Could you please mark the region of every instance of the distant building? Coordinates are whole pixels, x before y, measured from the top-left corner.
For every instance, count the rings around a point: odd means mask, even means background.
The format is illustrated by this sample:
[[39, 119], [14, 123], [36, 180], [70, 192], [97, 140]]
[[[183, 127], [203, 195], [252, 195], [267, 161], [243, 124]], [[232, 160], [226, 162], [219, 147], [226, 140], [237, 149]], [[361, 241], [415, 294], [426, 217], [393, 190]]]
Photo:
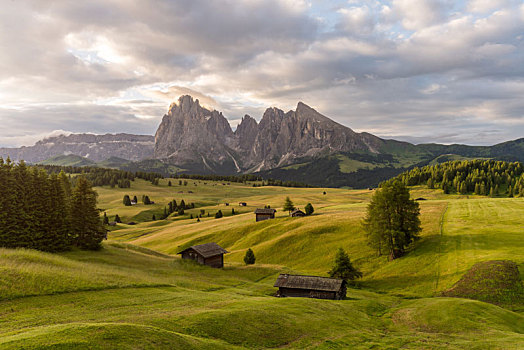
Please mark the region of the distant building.
[[192, 246], [178, 253], [182, 256], [182, 259], [189, 259], [194, 260], [203, 265], [206, 265], [211, 267], [220, 268], [224, 267], [224, 262], [223, 255], [228, 252], [217, 244], [215, 243], [207, 243], [200, 245]]
[[239, 202], [239, 206], [247, 206], [247, 203], [245, 202]]
[[275, 218], [275, 214], [276, 210], [275, 209], [265, 208], [258, 208], [254, 212], [256, 216], [256, 222]]
[[291, 212], [291, 214], [292, 217], [303, 217], [307, 215], [302, 211], [298, 209], [297, 209]]
[[138, 203], [135, 201], [131, 200], [130, 204], [131, 202], [131, 205], [135, 205]]
[[275, 283], [274, 286], [280, 288], [275, 296], [282, 297], [305, 297], [321, 299], [327, 299], [340, 300], [346, 298], [346, 281], [341, 279], [328, 278], [324, 277], [280, 274]]

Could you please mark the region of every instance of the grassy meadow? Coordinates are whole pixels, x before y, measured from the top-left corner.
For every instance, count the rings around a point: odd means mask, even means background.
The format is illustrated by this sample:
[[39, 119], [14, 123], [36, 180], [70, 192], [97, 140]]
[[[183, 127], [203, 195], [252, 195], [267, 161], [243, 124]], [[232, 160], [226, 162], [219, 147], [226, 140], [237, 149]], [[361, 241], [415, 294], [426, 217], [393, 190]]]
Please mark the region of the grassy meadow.
[[[524, 272], [524, 242], [522, 238], [524, 199], [445, 195], [441, 191], [415, 187], [411, 197], [427, 199], [420, 202], [423, 231], [420, 239], [406, 256], [391, 262], [378, 256], [368, 247], [360, 224], [373, 190], [266, 187], [254, 187], [250, 184], [189, 180], [186, 187], [172, 179], [172, 188], [164, 178], [157, 187], [143, 180], [135, 180], [130, 189], [97, 188], [100, 208], [104, 209], [111, 220], [117, 213], [124, 223], [113, 228], [101, 251], [93, 252], [74, 251], [54, 254], [25, 250], [0, 249], [0, 349], [23, 349], [116, 348], [120, 349], [171, 348], [236, 349], [249, 348], [392, 349], [403, 348], [420, 349], [518, 349], [524, 347], [524, 302], [505, 305], [495, 305], [468, 299], [441, 297], [442, 292], [452, 287], [475, 263], [490, 260], [513, 260]], [[343, 247], [364, 275], [357, 288], [348, 289], [347, 300], [335, 301], [295, 298], [275, 298], [273, 284], [279, 273], [289, 272], [327, 276], [338, 247]], [[214, 241], [228, 250], [224, 269], [213, 269], [182, 260], [175, 254], [186, 246]], [[165, 205], [172, 199], [196, 204], [182, 216], [172, 216], [165, 220], [151, 221], [152, 215], [160, 216]], [[310, 201], [316, 212], [310, 217], [291, 218], [281, 208], [287, 195], [302, 209]], [[277, 219], [256, 223], [253, 210], [264, 205], [277, 209]], [[147, 194], [156, 204], [125, 207], [121, 201], [125, 193], [139, 198]], [[247, 248], [252, 248], [257, 258], [255, 266], [245, 266], [242, 261]], [[205, 213], [200, 222], [188, 218], [199, 214], [202, 209]], [[221, 210], [226, 217], [215, 219], [216, 210]]]

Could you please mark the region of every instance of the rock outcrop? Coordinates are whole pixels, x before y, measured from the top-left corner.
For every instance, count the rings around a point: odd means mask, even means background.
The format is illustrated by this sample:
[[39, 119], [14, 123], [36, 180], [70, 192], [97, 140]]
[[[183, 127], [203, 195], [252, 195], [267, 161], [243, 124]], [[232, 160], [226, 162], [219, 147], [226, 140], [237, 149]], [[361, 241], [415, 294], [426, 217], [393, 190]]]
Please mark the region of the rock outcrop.
[[225, 118], [219, 111], [211, 111], [201, 106], [198, 101], [189, 96], [181, 96], [178, 102], [171, 105], [168, 113], [164, 117], [155, 135], [155, 158], [167, 159], [172, 163], [186, 168], [197, 169], [200, 162], [204, 171], [223, 173], [233, 170], [237, 172], [254, 172], [294, 163], [296, 159], [340, 152], [363, 151], [377, 153], [382, 140], [370, 134], [360, 134], [322, 115], [310, 107], [300, 102], [295, 111], [285, 112], [275, 107], [266, 109], [260, 123], [246, 114], [234, 133]]

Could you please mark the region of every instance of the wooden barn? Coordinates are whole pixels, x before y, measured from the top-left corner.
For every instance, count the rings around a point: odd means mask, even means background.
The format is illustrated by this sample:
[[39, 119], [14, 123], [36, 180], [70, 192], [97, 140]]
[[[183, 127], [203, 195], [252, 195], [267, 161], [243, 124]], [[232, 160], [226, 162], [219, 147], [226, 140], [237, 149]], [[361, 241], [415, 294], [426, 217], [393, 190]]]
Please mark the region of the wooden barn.
[[298, 209], [297, 209], [291, 212], [291, 214], [292, 217], [303, 217], [307, 215], [302, 211]]
[[279, 288], [277, 295], [279, 297], [305, 297], [321, 299], [327, 299], [340, 300], [346, 298], [346, 281], [341, 279], [328, 278], [324, 277], [280, 274], [275, 283], [274, 286]]
[[256, 222], [257, 222], [269, 219], [274, 219], [275, 217], [276, 210], [275, 209], [265, 208], [258, 208], [260, 209], [256, 209], [254, 213], [255, 213], [256, 217]]
[[189, 259], [194, 260], [203, 265], [206, 265], [211, 267], [220, 268], [224, 267], [224, 262], [223, 255], [228, 252], [217, 244], [215, 243], [207, 243], [200, 245], [192, 246], [178, 253], [182, 255], [182, 259]]

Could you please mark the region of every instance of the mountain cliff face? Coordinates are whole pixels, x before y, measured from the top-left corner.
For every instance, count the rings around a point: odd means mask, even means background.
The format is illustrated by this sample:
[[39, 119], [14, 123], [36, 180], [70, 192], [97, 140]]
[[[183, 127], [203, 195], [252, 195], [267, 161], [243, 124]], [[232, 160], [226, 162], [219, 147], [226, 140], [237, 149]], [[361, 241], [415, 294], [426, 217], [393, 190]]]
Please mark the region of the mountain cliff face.
[[145, 135], [135, 135], [120, 133], [122, 134], [108, 134], [104, 135], [84, 134], [79, 134], [63, 135], [47, 138], [37, 142], [34, 146], [15, 148], [0, 148], [0, 156], [6, 158], [9, 156], [13, 161], [22, 160], [32, 163], [40, 162], [58, 155], [66, 155], [71, 154], [84, 157], [97, 162], [113, 157], [119, 157], [125, 159], [135, 161], [153, 157], [154, 140], [153, 136]]
[[383, 142], [380, 138], [364, 133], [356, 133], [352, 130], [329, 119], [303, 103], [299, 103], [295, 111], [285, 112], [277, 108], [267, 108], [259, 124], [251, 117], [246, 114], [234, 133], [222, 113], [201, 107], [198, 100], [194, 100], [189, 96], [182, 96], [177, 103], [172, 104], [168, 113], [164, 116], [155, 136], [155, 157], [168, 160], [174, 164], [191, 168], [197, 167], [200, 162], [202, 166], [202, 170], [221, 173], [233, 170], [237, 172], [254, 172], [292, 164], [296, 159], [332, 154], [338, 152], [351, 152], [358, 151], [378, 153]]

